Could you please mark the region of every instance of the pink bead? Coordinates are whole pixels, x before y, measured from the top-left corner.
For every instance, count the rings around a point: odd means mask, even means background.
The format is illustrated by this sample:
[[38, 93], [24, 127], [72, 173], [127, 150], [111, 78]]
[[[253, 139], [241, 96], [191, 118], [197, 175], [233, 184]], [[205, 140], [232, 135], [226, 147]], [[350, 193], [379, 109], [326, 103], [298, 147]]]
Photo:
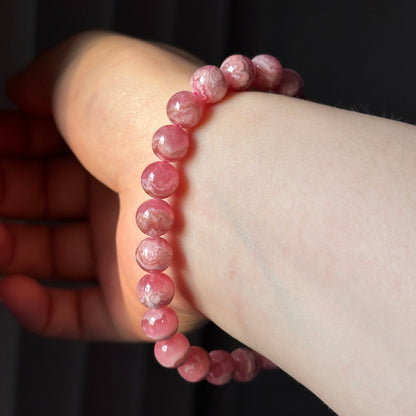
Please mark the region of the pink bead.
[[259, 353], [257, 352], [255, 352], [255, 353], [257, 357], [257, 362], [261, 369], [268, 370], [273, 370], [278, 369], [278, 366], [276, 365], [271, 361]]
[[170, 277], [163, 273], [152, 273], [146, 275], [139, 280], [136, 291], [138, 299], [142, 304], [149, 308], [154, 308], [166, 306], [172, 301], [175, 291], [175, 285]]
[[234, 362], [235, 370], [233, 377], [235, 381], [243, 382], [247, 382], [253, 379], [259, 372], [260, 368], [255, 352], [247, 348], [238, 348], [231, 353], [232, 358]]
[[283, 73], [282, 80], [274, 91], [275, 93], [287, 96], [295, 97], [299, 97], [302, 93], [304, 85], [303, 81], [301, 77], [297, 72], [293, 70], [288, 68], [284, 68]]
[[202, 118], [203, 110], [202, 103], [196, 95], [188, 91], [182, 91], [173, 95], [168, 102], [167, 107], [167, 115], [171, 122], [183, 128], [191, 128], [197, 125]]
[[252, 62], [248, 57], [241, 55], [233, 55], [224, 60], [221, 66], [221, 68], [228, 83], [229, 90], [245, 90], [249, 88], [254, 78], [255, 72], [255, 68]]
[[161, 199], [166, 198], [173, 194], [179, 185], [179, 176], [176, 168], [169, 163], [164, 161], [159, 161], [148, 165], [144, 170], [141, 179], [142, 186], [146, 193], [155, 198], [159, 198]]
[[151, 236], [160, 236], [169, 231], [174, 221], [174, 212], [170, 205], [164, 201], [159, 199], [150, 199], [140, 205], [136, 213], [136, 222], [139, 229], [145, 234]]
[[190, 382], [197, 382], [203, 380], [208, 374], [210, 370], [210, 360], [208, 354], [206, 350], [200, 347], [196, 346], [190, 346], [190, 353], [189, 357], [185, 363], [178, 367], [178, 371], [181, 376], [186, 380]]
[[211, 368], [209, 373], [205, 379], [212, 384], [217, 385], [224, 385], [232, 379], [234, 371], [234, 362], [231, 356], [228, 352], [221, 350], [215, 350], [208, 353], [211, 361]]
[[221, 100], [226, 95], [228, 88], [227, 82], [222, 71], [218, 67], [211, 65], [206, 65], [196, 70], [191, 79], [191, 89], [199, 98], [203, 103], [215, 103]]
[[152, 308], [147, 310], [143, 316], [141, 324], [142, 324], [142, 329], [145, 335], [149, 338], [155, 341], [159, 341], [170, 337], [177, 331], [179, 322], [176, 314], [171, 308], [167, 307], [163, 307], [161, 308]]
[[167, 241], [160, 237], [149, 237], [140, 242], [136, 250], [136, 261], [142, 269], [149, 272], [165, 270], [170, 264], [173, 256], [173, 250]]
[[276, 88], [282, 79], [283, 71], [282, 67], [279, 61], [274, 57], [270, 55], [262, 54], [264, 55], [258, 55], [252, 59], [252, 61], [255, 67], [255, 75], [252, 86], [256, 89], [263, 91], [270, 91]]
[[179, 333], [176, 333], [171, 337], [162, 341], [156, 341], [154, 348], [154, 354], [156, 359], [163, 367], [172, 368], [176, 368], [184, 363], [188, 359], [190, 351], [190, 344], [187, 338], [183, 334]]
[[179, 160], [185, 156], [189, 148], [190, 142], [188, 134], [178, 126], [174, 125], [167, 125], [158, 129], [154, 135], [152, 141], [152, 148], [155, 155], [162, 160], [173, 161]]

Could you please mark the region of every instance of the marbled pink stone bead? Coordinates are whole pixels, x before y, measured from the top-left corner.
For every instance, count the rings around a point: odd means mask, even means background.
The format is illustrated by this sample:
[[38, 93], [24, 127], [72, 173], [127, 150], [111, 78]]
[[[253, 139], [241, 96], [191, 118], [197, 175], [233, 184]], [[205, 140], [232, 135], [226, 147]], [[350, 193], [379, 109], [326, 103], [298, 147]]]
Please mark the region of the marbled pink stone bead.
[[191, 89], [200, 99], [204, 103], [214, 103], [218, 102], [226, 95], [228, 88], [227, 82], [221, 69], [212, 65], [205, 65], [205, 66], [198, 68], [194, 73], [191, 79]]
[[209, 372], [211, 363], [208, 354], [206, 350], [200, 347], [196, 346], [190, 346], [190, 353], [189, 357], [184, 364], [178, 367], [178, 371], [181, 376], [186, 380], [190, 382], [197, 382], [205, 379]]
[[283, 73], [283, 69], [279, 61], [275, 57], [265, 54], [261, 54], [263, 55], [258, 55], [252, 59], [252, 61], [255, 67], [255, 76], [252, 85], [256, 89], [263, 91], [270, 91], [275, 89], [281, 81]]
[[168, 102], [167, 107], [167, 113], [168, 117], [172, 123], [183, 128], [191, 128], [196, 126], [202, 118], [203, 108], [201, 101], [195, 94], [189, 91], [182, 91], [173, 95]]
[[149, 237], [140, 242], [136, 250], [136, 261], [143, 270], [150, 272], [165, 270], [171, 263], [173, 255], [173, 251], [169, 243], [164, 239], [160, 237]]
[[259, 353], [257, 352], [255, 352], [255, 353], [257, 357], [257, 362], [261, 369], [268, 370], [273, 370], [278, 369], [278, 366], [276, 365], [271, 361]]
[[142, 304], [149, 308], [154, 308], [166, 306], [172, 301], [175, 291], [175, 287], [174, 283], [170, 277], [163, 273], [151, 273], [142, 277], [138, 283], [136, 291], [138, 299]]
[[155, 155], [162, 160], [171, 161], [177, 161], [184, 157], [188, 151], [190, 143], [188, 133], [178, 126], [174, 125], [167, 125], [158, 129], [155, 133], [152, 140], [152, 148]]
[[248, 57], [241, 55], [232, 55], [224, 60], [221, 66], [221, 68], [228, 83], [228, 88], [231, 90], [244, 90], [248, 89], [251, 85], [254, 78], [255, 72], [255, 68], [252, 62]]
[[188, 359], [190, 351], [190, 345], [189, 341], [183, 334], [179, 333], [175, 333], [172, 337], [161, 341], [156, 341], [154, 348], [154, 354], [156, 359], [163, 367], [172, 368], [176, 368], [184, 363]]
[[159, 199], [167, 198], [175, 192], [179, 184], [179, 176], [176, 168], [166, 161], [157, 161], [147, 166], [143, 171], [141, 179], [142, 186], [146, 193], [155, 198], [161, 198]]
[[152, 308], [147, 310], [143, 316], [141, 324], [142, 324], [142, 329], [145, 335], [149, 338], [155, 341], [159, 341], [170, 337], [177, 331], [179, 323], [178, 318], [176, 314], [171, 308], [167, 307], [160, 308]]
[[283, 95], [288, 96], [295, 97], [299, 97], [302, 93], [304, 85], [303, 81], [301, 77], [297, 72], [293, 70], [288, 68], [283, 68], [283, 74], [281, 82], [279, 83], [277, 87], [273, 92]]
[[234, 371], [234, 362], [231, 356], [227, 351], [221, 350], [215, 350], [208, 353], [211, 361], [211, 368], [209, 373], [205, 379], [212, 384], [217, 385], [224, 385], [232, 379]]
[[168, 232], [174, 221], [174, 213], [172, 207], [164, 201], [159, 199], [150, 199], [140, 205], [136, 213], [136, 222], [139, 229], [145, 234], [151, 236], [160, 236]]
[[234, 362], [235, 371], [233, 376], [234, 380], [241, 382], [247, 382], [253, 379], [257, 375], [260, 370], [260, 366], [256, 356], [255, 352], [247, 348], [238, 348], [231, 353], [231, 356]]

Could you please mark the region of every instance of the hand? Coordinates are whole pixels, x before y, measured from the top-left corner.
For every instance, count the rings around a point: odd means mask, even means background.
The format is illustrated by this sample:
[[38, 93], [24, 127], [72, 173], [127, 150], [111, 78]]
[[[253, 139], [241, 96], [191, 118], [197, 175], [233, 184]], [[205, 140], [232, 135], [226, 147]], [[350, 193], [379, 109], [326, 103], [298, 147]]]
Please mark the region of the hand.
[[[136, 208], [146, 197], [139, 184], [140, 172], [147, 163], [154, 160], [149, 143], [152, 133], [163, 124], [168, 122], [164, 109], [169, 96], [180, 89], [186, 89], [195, 64], [173, 52], [137, 40], [105, 33], [87, 33], [78, 36], [40, 57], [21, 74], [9, 82], [8, 93], [23, 112], [3, 112], [0, 116], [1, 197], [0, 214], [5, 220], [0, 227], [0, 272], [8, 276], [0, 281], [0, 297], [24, 327], [42, 335], [69, 338], [119, 340], [140, 340], [144, 338], [140, 326], [140, 320], [145, 308], [136, 300], [135, 287], [143, 273], [135, 262], [134, 251], [141, 236], [134, 222]], [[173, 305], [180, 316], [182, 330], [190, 329], [201, 321], [201, 315], [195, 311], [184, 297], [187, 293], [184, 283], [177, 280], [177, 292]], [[62, 281], [77, 288], [57, 288], [55, 283]]]
[[[279, 96], [247, 92], [230, 96], [212, 108], [193, 134], [197, 149], [185, 163], [186, 192], [180, 196], [180, 211], [186, 214], [186, 222], [173, 234], [180, 235], [178, 249], [186, 254], [186, 261], [176, 263], [170, 272], [179, 288], [175, 303], [184, 331], [202, 321], [192, 304], [228, 333], [266, 356], [319, 396], [339, 414], [414, 414], [416, 287], [415, 203], [416, 199], [416, 130], [414, 126]], [[142, 340], [139, 322], [143, 309], [135, 298], [135, 286], [141, 274], [132, 254], [140, 235], [134, 223], [135, 209], [146, 198], [137, 181], [143, 167], [152, 160], [148, 137], [167, 121], [164, 109], [170, 94], [189, 87], [188, 82], [195, 65], [172, 53], [139, 41], [113, 35], [89, 34], [78, 37], [40, 59], [10, 84], [10, 95], [27, 113], [36, 116], [54, 116], [58, 129], [78, 161], [69, 156], [49, 121], [32, 121], [27, 142], [22, 115], [2, 115], [0, 151], [12, 158], [2, 160], [3, 185], [0, 215], [22, 219], [73, 219], [53, 232], [39, 226], [9, 224], [0, 231], [2, 273], [14, 275], [0, 282], [0, 296], [26, 327], [46, 335], [100, 339]], [[97, 280], [97, 287], [75, 290], [46, 288], [16, 272], [42, 278]], [[48, 170], [48, 187], [41, 179], [45, 164]], [[3, 136], [15, 137], [12, 143]]]

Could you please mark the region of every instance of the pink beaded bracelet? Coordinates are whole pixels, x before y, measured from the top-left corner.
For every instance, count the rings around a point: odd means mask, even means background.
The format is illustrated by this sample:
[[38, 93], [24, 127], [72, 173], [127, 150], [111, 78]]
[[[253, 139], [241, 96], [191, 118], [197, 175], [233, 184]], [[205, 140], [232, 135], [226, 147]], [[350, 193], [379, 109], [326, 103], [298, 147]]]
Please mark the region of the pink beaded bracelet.
[[140, 267], [148, 273], [137, 284], [137, 295], [140, 302], [149, 308], [142, 317], [142, 330], [147, 337], [155, 341], [154, 352], [157, 361], [164, 367], [177, 369], [180, 375], [187, 381], [196, 382], [204, 379], [215, 385], [222, 385], [233, 379], [237, 381], [248, 381], [255, 377], [261, 368], [266, 369], [277, 367], [264, 357], [249, 348], [238, 348], [231, 353], [221, 350], [216, 350], [209, 352], [199, 346], [191, 346], [187, 338], [177, 331], [179, 323], [175, 311], [168, 306], [174, 297], [175, 287], [173, 280], [163, 272], [172, 263], [173, 251], [168, 241], [161, 237], [169, 231], [174, 222], [174, 213], [172, 208], [164, 199], [170, 196], [177, 190], [179, 183], [179, 173], [172, 163], [182, 159], [187, 153], [190, 142], [190, 130], [198, 125], [203, 115], [204, 106], [221, 101], [228, 91], [242, 91], [252, 88], [262, 91], [297, 97], [301, 95], [303, 87], [303, 80], [295, 71], [283, 68], [277, 59], [269, 55], [259, 55], [251, 60], [243, 55], [234, 55], [227, 58], [222, 64], [220, 68], [209, 65], [197, 69], [191, 79], [191, 91], [181, 91], [171, 97], [167, 105], [167, 113], [172, 125], [167, 125], [158, 129], [152, 138], [152, 147], [154, 154], [161, 160], [152, 163], [144, 169], [141, 178], [142, 187], [151, 198], [139, 206], [136, 215], [137, 227], [149, 237], [140, 242], [136, 250], [136, 260]]

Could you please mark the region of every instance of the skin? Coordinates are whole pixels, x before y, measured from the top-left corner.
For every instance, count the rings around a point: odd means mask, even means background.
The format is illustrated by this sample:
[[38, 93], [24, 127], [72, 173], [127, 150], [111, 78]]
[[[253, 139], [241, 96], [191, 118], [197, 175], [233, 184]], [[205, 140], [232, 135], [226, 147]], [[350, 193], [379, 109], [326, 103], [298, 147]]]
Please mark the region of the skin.
[[[183, 331], [201, 324], [206, 316], [239, 340], [262, 353], [314, 392], [340, 415], [412, 415], [416, 408], [416, 326], [416, 221], [414, 213], [416, 202], [416, 127], [406, 124], [279, 96], [249, 92], [231, 95], [210, 109], [193, 135], [195, 144], [181, 169], [185, 184], [172, 201], [179, 217], [171, 240], [177, 254], [170, 272], [178, 287], [173, 306], [180, 316]], [[153, 160], [149, 141], [155, 129], [168, 122], [164, 110], [168, 98], [177, 91], [187, 90], [196, 61], [142, 41], [105, 33], [85, 33], [41, 57], [7, 85], [10, 96], [28, 115], [4, 112], [0, 117], [0, 139], [2, 192], [0, 216], [11, 219], [42, 219], [65, 220], [60, 227], [6, 222], [0, 228], [1, 272], [8, 277], [0, 281], [0, 297], [24, 327], [46, 336], [133, 341], [143, 340], [138, 323], [144, 309], [136, 300], [135, 289], [140, 272], [132, 254], [141, 236], [134, 224], [135, 209], [146, 197], [138, 184], [140, 171]], [[60, 289], [40, 285], [37, 280], [95, 283], [85, 289]]]

